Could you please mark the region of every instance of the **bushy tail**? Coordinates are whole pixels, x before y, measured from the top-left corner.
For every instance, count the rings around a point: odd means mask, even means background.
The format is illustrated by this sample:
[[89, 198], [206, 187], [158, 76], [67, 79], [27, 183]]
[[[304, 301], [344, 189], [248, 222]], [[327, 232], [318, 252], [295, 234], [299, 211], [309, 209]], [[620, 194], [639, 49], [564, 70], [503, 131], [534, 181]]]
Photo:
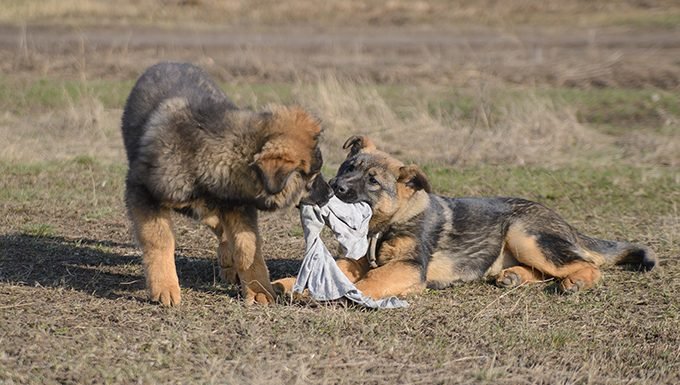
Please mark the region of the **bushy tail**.
[[602, 240], [578, 234], [581, 245], [585, 250], [585, 254], [591, 254], [593, 260], [598, 262], [602, 265], [627, 265], [634, 269], [646, 271], [652, 270], [658, 263], [656, 256], [653, 251], [646, 246], [622, 242]]

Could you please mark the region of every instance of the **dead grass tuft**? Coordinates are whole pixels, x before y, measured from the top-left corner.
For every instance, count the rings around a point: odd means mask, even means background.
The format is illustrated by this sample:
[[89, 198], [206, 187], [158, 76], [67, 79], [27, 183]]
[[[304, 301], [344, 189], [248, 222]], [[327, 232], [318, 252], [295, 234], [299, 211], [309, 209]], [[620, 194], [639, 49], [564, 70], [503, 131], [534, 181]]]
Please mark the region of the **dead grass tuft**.
[[680, 166], [680, 132], [676, 131], [666, 135], [657, 135], [646, 132], [634, 131], [618, 139], [615, 144], [621, 148], [622, 156], [629, 159], [634, 159], [642, 163], [654, 163], [674, 167]]
[[438, 163], [462, 165], [481, 163], [510, 164], [533, 164], [556, 165], [571, 161], [578, 155], [599, 150], [610, 142], [604, 135], [579, 123], [573, 110], [546, 97], [540, 97], [530, 90], [519, 99], [507, 100], [495, 106], [488, 101], [495, 89], [479, 87], [473, 119], [459, 119], [453, 112], [438, 108], [431, 112], [425, 102], [399, 109], [390, 106], [376, 89], [365, 84], [342, 80], [333, 76], [326, 76], [311, 90], [299, 87], [296, 94], [303, 104], [322, 112], [328, 128], [325, 132], [328, 158], [335, 164], [345, 157], [340, 147], [346, 138], [357, 133], [363, 133], [376, 139], [386, 151], [406, 159], [421, 163]]
[[22, 162], [29, 161], [33, 162], [38, 161], [68, 159], [78, 156], [86, 155], [109, 161], [119, 161], [123, 159], [123, 152], [119, 130], [121, 109], [105, 109], [100, 100], [94, 97], [86, 97], [70, 103], [67, 108], [39, 113], [29, 121], [19, 116], [7, 113], [0, 121], [0, 138], [4, 139], [7, 144], [0, 148], [0, 159]]

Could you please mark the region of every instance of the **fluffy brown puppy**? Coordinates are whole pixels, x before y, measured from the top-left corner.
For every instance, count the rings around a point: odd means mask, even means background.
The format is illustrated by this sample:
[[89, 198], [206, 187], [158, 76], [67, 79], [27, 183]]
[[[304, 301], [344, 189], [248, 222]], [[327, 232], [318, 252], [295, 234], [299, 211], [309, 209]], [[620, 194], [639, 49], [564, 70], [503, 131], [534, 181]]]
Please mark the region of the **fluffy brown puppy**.
[[331, 184], [338, 198], [348, 203], [367, 202], [374, 212], [369, 225], [369, 236], [378, 238], [375, 256], [378, 268], [371, 268], [366, 257], [359, 260], [339, 259], [338, 264], [362, 292], [374, 298], [403, 294], [426, 288], [444, 288], [457, 281], [491, 278], [500, 286], [509, 287], [550, 277], [560, 280], [559, 287], [565, 292], [574, 292], [592, 287], [600, 279], [600, 266], [616, 264], [632, 264], [644, 270], [651, 270], [657, 263], [655, 256], [647, 247], [624, 242], [600, 240], [581, 234], [556, 213], [541, 204], [518, 198], [450, 198], [431, 193], [427, 177], [417, 166], [405, 164], [376, 148], [372, 141], [366, 137], [354, 136], [344, 144], [350, 151]]
[[323, 159], [317, 143], [321, 130], [318, 121], [299, 107], [271, 107], [259, 112], [238, 109], [202, 70], [190, 64], [174, 63], [161, 63], [148, 68], [136, 83], [127, 100], [122, 120], [122, 132], [129, 165], [126, 181], [125, 201], [136, 237], [142, 249], [146, 281], [151, 300], [167, 305], [180, 304], [180, 289], [174, 261], [175, 239], [173, 234], [171, 214], [173, 210], [200, 220], [211, 228], [219, 239], [218, 258], [223, 278], [234, 280], [238, 277], [246, 303], [268, 303], [274, 300], [266, 265], [262, 256], [257, 224], [257, 210], [273, 210], [305, 201], [323, 204], [333, 193], [320, 174]]

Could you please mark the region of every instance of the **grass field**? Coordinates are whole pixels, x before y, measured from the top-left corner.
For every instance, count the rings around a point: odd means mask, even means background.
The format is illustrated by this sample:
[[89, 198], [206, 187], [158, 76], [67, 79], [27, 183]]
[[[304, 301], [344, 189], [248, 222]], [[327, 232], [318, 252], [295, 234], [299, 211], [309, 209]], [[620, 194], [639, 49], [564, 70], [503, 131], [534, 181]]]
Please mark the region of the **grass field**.
[[[673, 1], [465, 1], [317, 2], [177, 1], [30, 1], [6, 1], [0, 11], [0, 324], [0, 384], [46, 383], [351, 384], [680, 384], [680, 110], [680, 7]], [[139, 73], [159, 60], [190, 60], [208, 70], [238, 105], [256, 108], [268, 103], [301, 104], [324, 120], [325, 176], [333, 175], [344, 155], [341, 145], [350, 134], [367, 134], [399, 158], [421, 164], [437, 192], [454, 196], [487, 195], [521, 196], [547, 204], [588, 235], [645, 243], [658, 253], [661, 267], [647, 274], [618, 268], [606, 270], [599, 286], [573, 297], [555, 294], [553, 281], [505, 291], [483, 281], [409, 296], [410, 308], [374, 312], [338, 304], [281, 301], [273, 307], [245, 307], [238, 297], [239, 289], [219, 281], [212, 233], [193, 222], [176, 217], [177, 263], [183, 294], [181, 307], [168, 309], [147, 302], [140, 253], [133, 243], [122, 199], [126, 167], [119, 127], [124, 101]], [[304, 245], [297, 212], [293, 209], [260, 215], [265, 255], [273, 279], [296, 274]]]

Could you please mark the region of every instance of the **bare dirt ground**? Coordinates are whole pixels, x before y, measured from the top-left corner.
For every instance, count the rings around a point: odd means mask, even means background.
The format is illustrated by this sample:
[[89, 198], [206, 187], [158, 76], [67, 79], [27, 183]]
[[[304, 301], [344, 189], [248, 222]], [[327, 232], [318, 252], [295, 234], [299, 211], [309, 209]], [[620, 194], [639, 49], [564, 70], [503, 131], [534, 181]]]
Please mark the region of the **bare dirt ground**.
[[[65, 26], [53, 23], [0, 26], [0, 345], [0, 383], [171, 383], [340, 384], [344, 383], [633, 384], [674, 384], [680, 382], [680, 279], [679, 152], [678, 111], [653, 100], [676, 100], [680, 84], [680, 29], [619, 24], [614, 26], [526, 25], [512, 27], [399, 23], [319, 27], [320, 23], [226, 27], [160, 27], [118, 24]], [[265, 102], [297, 102], [313, 108], [326, 122], [326, 146], [331, 174], [343, 154], [339, 149], [348, 134], [371, 131], [389, 150], [424, 164], [438, 192], [453, 195], [519, 195], [554, 206], [582, 231], [597, 236], [651, 244], [661, 259], [661, 268], [648, 274], [620, 269], [607, 270], [602, 283], [588, 293], [567, 297], [554, 294], [551, 282], [507, 291], [479, 282], [410, 297], [409, 309], [374, 312], [333, 304], [283, 303], [269, 308], [242, 306], [236, 288], [218, 282], [212, 234], [188, 220], [177, 218], [177, 261], [184, 301], [179, 309], [164, 309], [146, 301], [140, 255], [131, 238], [122, 198], [125, 163], [118, 129], [124, 98], [142, 69], [161, 60], [187, 60], [202, 66], [233, 91], [238, 104], [256, 107]], [[296, 274], [303, 243], [295, 209], [260, 216], [266, 257], [273, 278]], [[609, 98], [596, 104], [614, 115], [606, 129], [578, 118], [580, 111], [544, 100], [540, 92], [600, 92]], [[454, 105], [449, 116], [438, 109], [448, 102]]]

